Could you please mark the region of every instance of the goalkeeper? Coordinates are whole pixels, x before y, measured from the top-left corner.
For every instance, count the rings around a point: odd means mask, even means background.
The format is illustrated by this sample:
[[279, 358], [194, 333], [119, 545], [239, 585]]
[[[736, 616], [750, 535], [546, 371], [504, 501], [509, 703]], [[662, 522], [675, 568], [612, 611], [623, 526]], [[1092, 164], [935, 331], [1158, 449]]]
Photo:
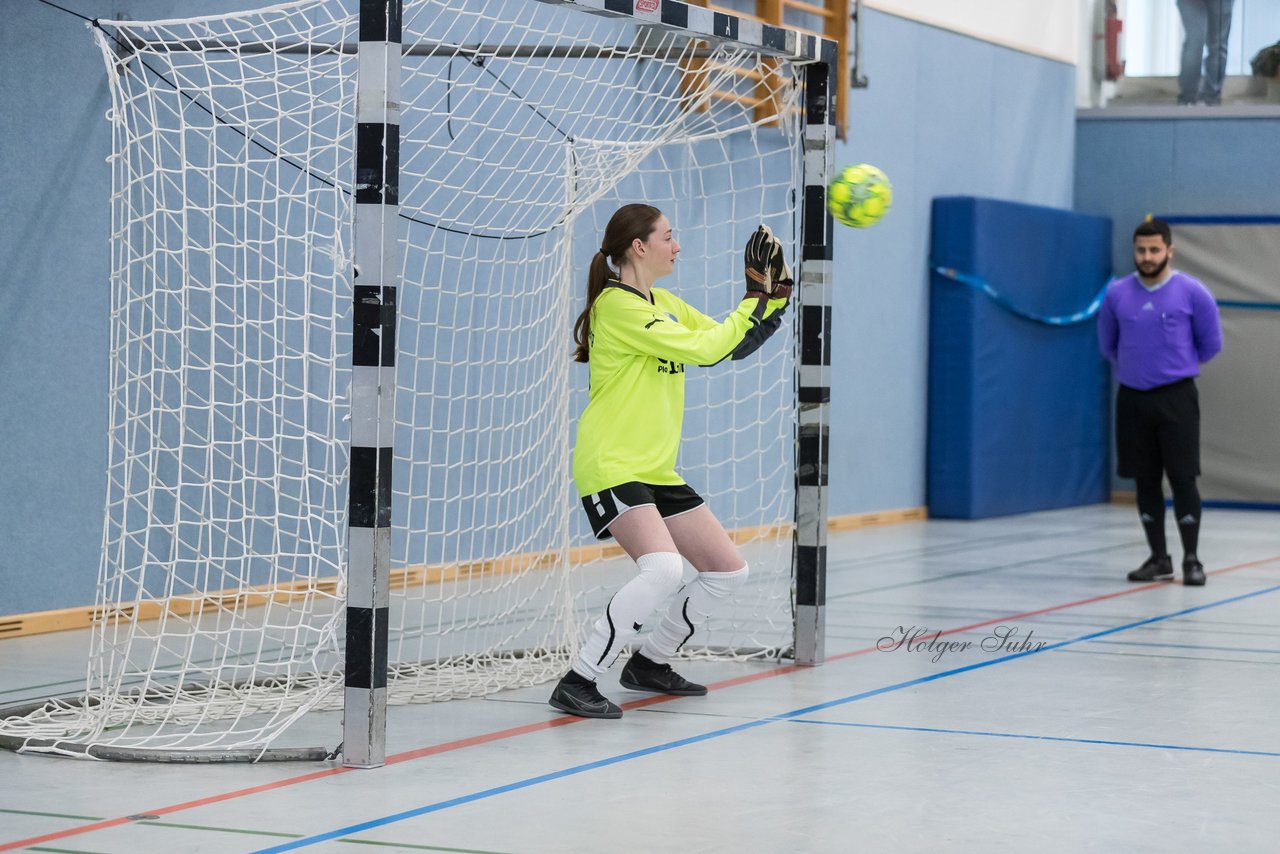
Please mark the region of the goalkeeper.
[[[653, 206], [629, 203], [613, 214], [590, 268], [586, 307], [574, 324], [575, 360], [590, 363], [590, 398], [580, 420], [574, 456], [574, 478], [597, 539], [615, 538], [637, 565], [638, 574], [614, 594], [601, 618], [592, 625], [576, 663], [557, 685], [548, 702], [555, 708], [582, 717], [618, 718], [622, 710], [599, 693], [596, 683], [661, 604], [679, 592], [621, 675], [620, 684], [627, 689], [686, 696], [705, 696], [707, 689], [680, 677], [667, 663], [716, 608], [746, 582], [748, 566], [727, 533], [700, 496], [675, 471], [684, 407], [685, 364], [704, 366], [745, 358], [761, 346], [779, 326], [793, 283], [780, 243], [765, 225], [751, 235], [744, 250], [746, 292], [739, 306], [720, 323], [653, 283], [672, 272], [680, 249], [667, 218]], [[696, 580], [682, 586], [685, 558], [698, 570]]]

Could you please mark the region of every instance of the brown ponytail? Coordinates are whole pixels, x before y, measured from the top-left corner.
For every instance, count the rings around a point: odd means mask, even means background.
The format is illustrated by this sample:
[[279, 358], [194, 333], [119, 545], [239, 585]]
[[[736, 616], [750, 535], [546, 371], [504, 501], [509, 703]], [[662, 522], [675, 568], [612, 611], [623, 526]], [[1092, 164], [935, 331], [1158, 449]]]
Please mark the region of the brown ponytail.
[[618, 267], [635, 239], [647, 241], [662, 213], [657, 208], [644, 204], [627, 204], [617, 210], [606, 227], [601, 247], [593, 256], [588, 275], [586, 306], [575, 322], [573, 329], [573, 339], [576, 345], [573, 357], [576, 362], [588, 363], [591, 336], [590, 315], [596, 300], [603, 291], [614, 270], [609, 265], [610, 258]]

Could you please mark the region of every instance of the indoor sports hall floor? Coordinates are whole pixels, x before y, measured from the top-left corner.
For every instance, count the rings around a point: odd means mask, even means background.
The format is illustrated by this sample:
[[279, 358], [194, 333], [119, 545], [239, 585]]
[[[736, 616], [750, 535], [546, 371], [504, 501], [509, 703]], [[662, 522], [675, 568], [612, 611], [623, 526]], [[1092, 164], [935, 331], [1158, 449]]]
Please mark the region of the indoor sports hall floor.
[[[976, 522], [927, 521], [833, 535], [830, 544], [827, 663], [820, 668], [692, 662], [683, 671], [713, 688], [706, 698], [647, 698], [604, 682], [605, 693], [626, 705], [622, 721], [589, 721], [559, 715], [544, 704], [550, 685], [477, 700], [390, 710], [388, 766], [370, 772], [301, 764], [194, 767], [99, 763], [0, 753], [0, 849], [57, 852], [441, 851], [464, 852], [993, 852], [1275, 852], [1280, 842], [1280, 515], [1207, 509], [1200, 552], [1210, 576], [1206, 588], [1124, 582], [1145, 553], [1133, 507], [1104, 505]], [[67, 690], [55, 683], [82, 681], [84, 637], [67, 633], [0, 641], [0, 706]], [[333, 728], [334, 716], [320, 716], [304, 725]], [[908, 650], [902, 632], [921, 632]], [[942, 632], [928, 649], [918, 642]]]

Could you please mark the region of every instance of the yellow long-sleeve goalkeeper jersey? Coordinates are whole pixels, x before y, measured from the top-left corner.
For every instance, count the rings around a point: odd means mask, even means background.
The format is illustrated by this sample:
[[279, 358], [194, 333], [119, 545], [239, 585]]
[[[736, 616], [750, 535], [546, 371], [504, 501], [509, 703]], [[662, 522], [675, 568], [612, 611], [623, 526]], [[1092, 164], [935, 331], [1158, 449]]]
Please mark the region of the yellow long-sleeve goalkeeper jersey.
[[590, 385], [589, 400], [580, 419], [572, 468], [579, 493], [582, 497], [632, 480], [669, 486], [685, 483], [674, 470], [683, 422], [685, 365], [710, 366], [726, 358], [740, 359], [755, 351], [779, 326], [787, 301], [747, 298], [721, 323], [695, 309], [665, 289], [652, 288], [650, 301], [639, 290], [612, 279], [592, 307], [588, 344]]

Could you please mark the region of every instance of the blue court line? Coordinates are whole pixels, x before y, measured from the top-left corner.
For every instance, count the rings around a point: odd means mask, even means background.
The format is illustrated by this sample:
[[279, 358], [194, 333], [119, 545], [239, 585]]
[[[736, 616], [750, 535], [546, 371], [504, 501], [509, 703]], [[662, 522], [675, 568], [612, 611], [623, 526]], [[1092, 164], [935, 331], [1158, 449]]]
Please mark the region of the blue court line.
[[703, 734], [661, 744], [476, 792], [262, 849], [252, 854], [275, 854], [300, 848], [416, 817], [643, 757], [733, 734], [777, 722], [788, 721], [823, 710], [1026, 657], [1112, 634], [1279, 591], [1280, 584], [1256, 591], [1099, 631], [1032, 649], [866, 691], [773, 716], [714, 730]]
[[902, 731], [968, 735], [1000, 738], [1021, 739], [1112, 746], [1118, 746], [1242, 755], [1280, 757], [1280, 752], [1238, 749], [1233, 749], [1096, 739], [1063, 737], [967, 730], [939, 728], [886, 725], [846, 722], [810, 720], [801, 719], [790, 721], [793, 723]]
[[1275, 654], [1280, 653], [1280, 649], [1270, 648], [1255, 648], [1209, 645], [1152, 642], [1114, 641], [1098, 641], [1096, 643], [1108, 645], [1153, 647], [1221, 651]]

